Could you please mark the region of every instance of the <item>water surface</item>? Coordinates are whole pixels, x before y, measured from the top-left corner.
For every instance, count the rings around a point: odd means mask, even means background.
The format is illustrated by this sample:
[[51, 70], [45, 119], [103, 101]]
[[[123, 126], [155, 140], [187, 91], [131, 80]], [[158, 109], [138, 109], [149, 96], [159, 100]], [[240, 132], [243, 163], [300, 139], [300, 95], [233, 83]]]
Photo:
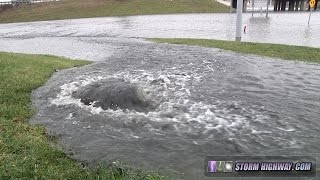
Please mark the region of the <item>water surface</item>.
[[[99, 161], [107, 163], [119, 160], [129, 165], [146, 169], [158, 170], [163, 174], [168, 174], [185, 179], [194, 179], [203, 178], [203, 159], [205, 155], [258, 155], [319, 155], [320, 145], [319, 119], [320, 115], [320, 65], [233, 53], [217, 49], [152, 43], [144, 41], [141, 37], [173, 37], [210, 38], [232, 40], [234, 36], [234, 15], [224, 14], [189, 14], [181, 15], [142, 16], [86, 19], [25, 23], [0, 24], [0, 50], [7, 51], [59, 55], [74, 58], [91, 60], [96, 62], [88, 66], [61, 71], [57, 73], [43, 86], [33, 92], [33, 104], [39, 111], [31, 120], [32, 123], [44, 125], [49, 132], [57, 136], [60, 144], [64, 147], [66, 152], [71, 151], [75, 159], [92, 163]], [[260, 17], [251, 18], [249, 14], [244, 15], [244, 22], [248, 27], [248, 31], [242, 38], [247, 41], [282, 43], [319, 47], [319, 19], [312, 19], [312, 26], [306, 27], [307, 13], [289, 14], [274, 14], [268, 19]], [[105, 83], [115, 79], [127, 84], [136, 84], [146, 93], [146, 97], [153, 103], [153, 108], [147, 111], [139, 111], [124, 109], [103, 109], [92, 104], [85, 105], [75, 94], [93, 83]]]

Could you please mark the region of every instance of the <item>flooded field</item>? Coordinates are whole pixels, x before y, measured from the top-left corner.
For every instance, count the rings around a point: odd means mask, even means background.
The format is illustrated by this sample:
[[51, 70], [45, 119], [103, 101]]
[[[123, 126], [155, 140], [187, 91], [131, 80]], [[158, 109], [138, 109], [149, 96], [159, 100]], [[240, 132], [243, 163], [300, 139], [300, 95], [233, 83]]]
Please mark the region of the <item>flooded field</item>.
[[[0, 24], [0, 51], [7, 51], [37, 53], [44, 53], [97, 61], [90, 65], [58, 72], [43, 86], [33, 92], [33, 104], [40, 111], [31, 119], [32, 123], [44, 125], [50, 132], [59, 138], [59, 142], [67, 151], [71, 151], [75, 159], [87, 161], [93, 163], [97, 161], [108, 162], [121, 161], [131, 166], [154, 170], [184, 179], [194, 179], [203, 178], [203, 158], [207, 155], [251, 155], [255, 154], [270, 155], [319, 155], [320, 145], [319, 119], [320, 115], [320, 65], [310, 64], [234, 53], [217, 49], [151, 43], [135, 37], [185, 37], [233, 39], [233, 29], [227, 22], [235, 22], [232, 16], [204, 14], [200, 15], [141, 16], [122, 18], [102, 18], [14, 24]], [[244, 36], [244, 40], [295, 44], [319, 47], [320, 31], [314, 31], [320, 24], [318, 19], [318, 25], [300, 27], [304, 22], [305, 13], [300, 14], [271, 14], [269, 19], [252, 19], [246, 14], [249, 31]], [[278, 33], [272, 31], [283, 28], [278, 17], [295, 17], [287, 19], [287, 23], [292, 21], [292, 25]], [[300, 35], [305, 29], [309, 29], [307, 35]], [[290, 33], [297, 34], [297, 39], [290, 37]]]

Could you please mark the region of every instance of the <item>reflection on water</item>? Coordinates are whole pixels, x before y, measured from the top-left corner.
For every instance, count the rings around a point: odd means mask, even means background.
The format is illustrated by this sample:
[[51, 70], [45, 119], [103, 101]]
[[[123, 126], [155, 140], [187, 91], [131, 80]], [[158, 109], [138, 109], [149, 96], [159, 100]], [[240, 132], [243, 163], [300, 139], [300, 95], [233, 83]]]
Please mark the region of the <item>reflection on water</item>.
[[122, 24], [123, 29], [128, 29], [133, 28], [132, 20], [131, 22], [130, 19], [127, 17], [123, 17], [119, 19], [120, 20], [116, 22], [119, 23], [121, 26]]
[[269, 38], [268, 36], [270, 33], [270, 18], [262, 17], [251, 17], [248, 22], [249, 22], [247, 26], [248, 28], [249, 26], [247, 33], [248, 33], [248, 36], [255, 36], [256, 34], [260, 34], [259, 39], [260, 37], [260, 41], [265, 41]]
[[307, 42], [312, 36], [312, 29], [311, 31], [312, 27], [306, 27], [304, 33], [304, 37]]

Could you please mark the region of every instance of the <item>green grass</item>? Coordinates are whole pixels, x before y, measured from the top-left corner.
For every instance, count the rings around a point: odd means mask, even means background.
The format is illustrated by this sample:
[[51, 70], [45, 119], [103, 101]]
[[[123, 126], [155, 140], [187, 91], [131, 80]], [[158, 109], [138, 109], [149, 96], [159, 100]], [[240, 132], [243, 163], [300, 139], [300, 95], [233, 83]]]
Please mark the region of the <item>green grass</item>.
[[161, 177], [155, 173], [140, 172], [119, 165], [113, 166], [99, 166], [88, 168], [82, 168], [79, 162], [74, 161], [54, 145], [54, 138], [50, 138], [43, 127], [39, 126], [32, 126], [28, 124], [28, 119], [33, 115], [30, 106], [30, 92], [44, 83], [56, 69], [60, 69], [89, 64], [89, 62], [76, 60], [69, 60], [52, 56], [5, 53], [0, 53], [0, 179], [96, 179], [161, 179]]
[[21, 5], [0, 12], [0, 23], [21, 22], [30, 21], [51, 20], [94, 17], [115, 16], [142, 15], [151, 14], [161, 14], [184, 13], [218, 13], [229, 12], [229, 7], [217, 2], [214, 0], [64, 0], [59, 2], [55, 2]]
[[232, 51], [237, 52], [249, 54], [253, 54], [270, 57], [279, 58], [287, 60], [296, 60], [310, 62], [320, 63], [320, 48], [315, 48], [299, 46], [294, 46], [277, 44], [259, 43], [244, 42], [228, 41], [217, 40], [197, 39], [180, 39], [152, 38], [151, 41], [162, 43], [180, 44], [189, 45], [200, 46], [214, 48], [218, 48]]

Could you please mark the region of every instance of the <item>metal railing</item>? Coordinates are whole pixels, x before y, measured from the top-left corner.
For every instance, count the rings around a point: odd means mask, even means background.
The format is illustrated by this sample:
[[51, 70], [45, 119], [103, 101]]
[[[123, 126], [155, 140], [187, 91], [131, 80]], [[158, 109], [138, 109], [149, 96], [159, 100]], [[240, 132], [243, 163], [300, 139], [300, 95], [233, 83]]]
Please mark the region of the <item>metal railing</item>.
[[0, 6], [3, 5], [13, 4], [11, 3], [13, 2], [9, 1], [7, 2], [0, 2]]
[[60, 0], [11, 0], [13, 1], [9, 1], [1, 2], [0, 0], [0, 6], [8, 5], [12, 5], [27, 4], [39, 3], [46, 2], [60, 1], [62, 0]]

